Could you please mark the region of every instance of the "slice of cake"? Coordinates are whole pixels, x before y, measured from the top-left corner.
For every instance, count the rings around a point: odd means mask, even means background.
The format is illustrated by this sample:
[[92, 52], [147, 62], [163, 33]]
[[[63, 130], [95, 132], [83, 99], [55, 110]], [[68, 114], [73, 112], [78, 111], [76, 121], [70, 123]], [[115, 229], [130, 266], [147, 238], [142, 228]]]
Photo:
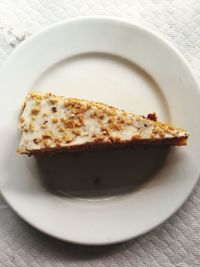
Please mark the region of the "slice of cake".
[[21, 132], [21, 141], [17, 151], [21, 154], [33, 155], [61, 151], [73, 151], [94, 149], [118, 147], [126, 145], [175, 145], [179, 146], [186, 145], [189, 134], [185, 130], [177, 128], [168, 124], [164, 124], [156, 121], [156, 114], [149, 114], [147, 118], [139, 115], [135, 115], [101, 103], [71, 98], [65, 98], [61, 96], [56, 96], [50, 93], [30, 92], [26, 98], [19, 120], [19, 128]]

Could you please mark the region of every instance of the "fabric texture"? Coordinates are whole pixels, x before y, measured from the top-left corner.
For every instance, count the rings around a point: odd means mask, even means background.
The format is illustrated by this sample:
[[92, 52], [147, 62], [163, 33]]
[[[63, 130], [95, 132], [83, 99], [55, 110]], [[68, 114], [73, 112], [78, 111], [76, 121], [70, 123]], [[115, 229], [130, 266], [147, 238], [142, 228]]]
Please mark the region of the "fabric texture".
[[[40, 267], [61, 267], [65, 266], [74, 267], [115, 267], [119, 266], [156, 267], [200, 267], [200, 182], [198, 182], [192, 194], [180, 210], [167, 221], [149, 233], [128, 242], [121, 244], [109, 246], [95, 247], [75, 245], [56, 240], [39, 232], [21, 220], [0, 197], [0, 267]], [[200, 80], [200, 0], [90, 0], [0, 0], [0, 64], [2, 65], [4, 61], [17, 45], [30, 35], [46, 26], [58, 21], [78, 16], [97, 15], [104, 15], [125, 18], [138, 24], [143, 25], [159, 33], [173, 44], [185, 57], [197, 78]]]

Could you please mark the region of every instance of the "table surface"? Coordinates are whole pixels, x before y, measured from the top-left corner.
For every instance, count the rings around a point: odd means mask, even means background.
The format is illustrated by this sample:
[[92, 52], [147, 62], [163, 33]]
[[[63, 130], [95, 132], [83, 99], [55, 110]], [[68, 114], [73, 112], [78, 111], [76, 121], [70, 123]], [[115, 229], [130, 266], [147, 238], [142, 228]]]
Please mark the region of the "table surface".
[[[36, 267], [40, 266], [47, 267], [61, 267], [65, 266], [74, 267], [82, 266], [87, 267], [93, 266], [98, 267], [134, 266], [141, 267], [145, 266], [152, 267], [170, 267], [174, 266], [181, 267], [195, 267], [200, 266], [200, 182], [198, 182], [192, 194], [180, 210], [167, 221], [149, 233], [125, 243], [111, 246], [94, 247], [75, 245], [56, 240], [37, 231], [20, 219], [0, 197], [0, 267]], [[200, 0], [95, 0], [31, 0], [0, 0], [0, 66], [15, 47], [30, 35], [44, 27], [58, 21], [78, 16], [97, 15], [104, 15], [125, 18], [131, 21], [147, 27], [159, 33], [168, 40], [185, 56], [198, 80], [200, 80]]]

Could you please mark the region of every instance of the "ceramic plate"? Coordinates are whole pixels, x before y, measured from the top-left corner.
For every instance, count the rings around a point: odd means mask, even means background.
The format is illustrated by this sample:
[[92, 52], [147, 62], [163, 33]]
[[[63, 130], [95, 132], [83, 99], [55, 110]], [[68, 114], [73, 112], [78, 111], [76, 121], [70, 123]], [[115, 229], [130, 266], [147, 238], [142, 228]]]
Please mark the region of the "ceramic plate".
[[[66, 21], [56, 24], [31, 37], [20, 45], [9, 58], [0, 72], [1, 101], [0, 110], [1, 115], [0, 134], [1, 142], [0, 165], [0, 181], [1, 193], [10, 206], [26, 221], [36, 228], [56, 238], [82, 244], [108, 244], [124, 241], [142, 234], [157, 226], [174, 213], [188, 197], [197, 181], [199, 173], [200, 144], [199, 140], [200, 132], [199, 116], [200, 112], [200, 97], [197, 83], [190, 70], [180, 54], [167, 42], [155, 34], [143, 28], [121, 20], [99, 17], [91, 17]], [[20, 107], [29, 89], [52, 92], [61, 95], [103, 102], [134, 113], [145, 114], [156, 112], [160, 120], [171, 123], [190, 131], [189, 145], [185, 147], [166, 149], [124, 149], [76, 154], [59, 155], [55, 157], [36, 158], [17, 155], [16, 151], [20, 137], [17, 131], [17, 121]]]

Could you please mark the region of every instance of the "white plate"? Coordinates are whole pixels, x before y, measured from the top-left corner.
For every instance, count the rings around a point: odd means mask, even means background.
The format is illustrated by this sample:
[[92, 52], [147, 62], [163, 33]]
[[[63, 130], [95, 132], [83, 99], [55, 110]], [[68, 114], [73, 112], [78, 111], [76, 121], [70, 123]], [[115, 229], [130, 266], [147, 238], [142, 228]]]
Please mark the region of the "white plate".
[[[84, 18], [58, 23], [31, 37], [16, 49], [4, 66], [0, 74], [1, 102], [0, 108], [1, 114], [0, 134], [1, 142], [0, 167], [0, 184], [2, 194], [11, 207], [26, 221], [41, 231], [60, 239], [83, 244], [108, 244], [123, 241], [145, 233], [161, 223], [174, 213], [183, 203], [190, 194], [199, 174], [200, 145], [199, 141], [200, 131], [199, 117], [200, 111], [200, 97], [197, 83], [184, 60], [172, 46], [153, 33], [140, 27], [121, 20], [95, 17], [97, 18]], [[82, 154], [72, 156], [68, 155], [38, 160], [17, 155], [15, 151], [19, 141], [17, 133], [17, 119], [19, 107], [29, 89], [34, 88], [43, 91], [51, 91], [61, 95], [101, 101], [132, 112], [146, 114], [155, 110], [160, 119], [171, 122], [178, 126], [188, 129], [191, 134], [188, 146], [170, 149], [126, 150]]]

